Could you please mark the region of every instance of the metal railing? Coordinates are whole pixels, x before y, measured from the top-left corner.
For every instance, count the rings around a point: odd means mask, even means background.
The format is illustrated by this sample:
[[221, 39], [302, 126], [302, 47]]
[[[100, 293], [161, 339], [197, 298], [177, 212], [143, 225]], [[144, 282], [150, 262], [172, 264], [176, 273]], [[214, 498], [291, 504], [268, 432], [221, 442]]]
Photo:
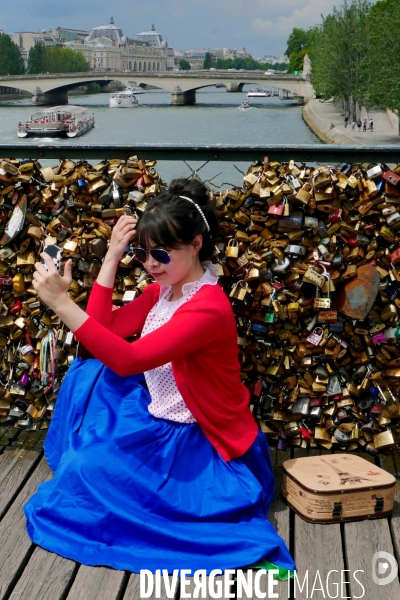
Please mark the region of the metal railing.
[[292, 159], [299, 163], [335, 164], [346, 163], [390, 163], [400, 164], [400, 146], [355, 146], [333, 145], [256, 145], [249, 146], [235, 145], [222, 145], [158, 144], [140, 144], [136, 145], [102, 144], [80, 145], [74, 144], [56, 142], [43, 144], [39, 143], [0, 144], [0, 158], [61, 159], [67, 158], [84, 160], [117, 158], [126, 159], [131, 156], [136, 156], [140, 159], [152, 160], [183, 161], [191, 160], [198, 161], [219, 161], [223, 162], [232, 161], [251, 162], [263, 159], [266, 154], [270, 161], [288, 162]]

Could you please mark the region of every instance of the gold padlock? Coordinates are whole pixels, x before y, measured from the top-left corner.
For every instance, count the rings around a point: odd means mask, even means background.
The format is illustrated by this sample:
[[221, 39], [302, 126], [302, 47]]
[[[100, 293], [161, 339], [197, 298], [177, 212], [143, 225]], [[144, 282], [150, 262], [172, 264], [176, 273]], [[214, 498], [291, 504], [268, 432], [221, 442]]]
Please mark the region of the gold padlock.
[[239, 248], [238, 243], [236, 239], [230, 239], [226, 248], [225, 255], [228, 257], [238, 258]]

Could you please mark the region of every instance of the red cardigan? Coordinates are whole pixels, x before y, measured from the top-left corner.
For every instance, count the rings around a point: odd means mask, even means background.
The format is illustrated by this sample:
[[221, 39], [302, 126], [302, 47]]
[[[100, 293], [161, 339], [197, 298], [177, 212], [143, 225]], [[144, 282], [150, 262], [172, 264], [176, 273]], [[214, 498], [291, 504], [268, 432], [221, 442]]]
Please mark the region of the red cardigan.
[[76, 338], [100, 361], [121, 376], [141, 373], [171, 362], [176, 385], [186, 404], [210, 442], [226, 461], [245, 453], [257, 436], [258, 427], [249, 408], [249, 391], [240, 381], [236, 325], [231, 305], [220, 285], [205, 285], [188, 301], [178, 308], [169, 321], [161, 327], [132, 343], [123, 339], [141, 332], [149, 311], [159, 300], [160, 286], [156, 283], [149, 285], [140, 297], [117, 310], [112, 310], [112, 288], [107, 288], [95, 283], [92, 291], [87, 310], [89, 317], [81, 327], [74, 331]]

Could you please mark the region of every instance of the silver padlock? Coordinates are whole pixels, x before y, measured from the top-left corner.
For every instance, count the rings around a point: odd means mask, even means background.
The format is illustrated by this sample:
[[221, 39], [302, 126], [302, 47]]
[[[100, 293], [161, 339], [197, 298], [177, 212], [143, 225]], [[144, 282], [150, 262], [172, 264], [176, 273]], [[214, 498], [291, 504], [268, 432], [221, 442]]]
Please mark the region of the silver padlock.
[[290, 262], [289, 258], [285, 257], [284, 259], [276, 259], [271, 265], [271, 270], [276, 273], [286, 273], [290, 266]]
[[350, 434], [346, 432], [341, 431], [340, 429], [336, 429], [333, 434], [335, 438], [338, 442], [344, 443], [348, 442], [350, 438]]
[[119, 192], [117, 184], [113, 180], [112, 185], [113, 189], [112, 192], [112, 196], [114, 204], [116, 207], [120, 207], [121, 205], [120, 195]]
[[340, 383], [339, 377], [336, 375], [334, 375], [329, 378], [329, 382], [327, 387], [326, 394], [328, 397], [337, 395], [338, 394], [342, 393], [342, 389]]
[[383, 174], [382, 168], [378, 165], [367, 170], [366, 173], [370, 180], [371, 179], [372, 179], [379, 176]]
[[124, 292], [122, 299], [123, 302], [126, 303], [133, 301], [137, 295], [137, 291], [135, 290], [128, 290]]
[[319, 289], [320, 288], [316, 287], [316, 296], [314, 300], [314, 308], [319, 309], [330, 309], [331, 307], [330, 290], [330, 276], [327, 272], [324, 266], [321, 265], [324, 271], [322, 275], [327, 279], [328, 285], [328, 297], [326, 298], [319, 298]]
[[298, 180], [294, 175], [287, 175], [286, 178], [287, 181], [290, 186], [296, 191], [301, 187], [301, 184]]
[[316, 346], [318, 346], [320, 343], [323, 337], [323, 328], [319, 327], [316, 327], [313, 331], [306, 339], [308, 342]]
[[392, 226], [400, 222], [400, 213], [396, 211], [388, 216], [387, 216], [386, 220], [388, 225], [391, 226]]
[[74, 337], [72, 332], [70, 331], [68, 332], [67, 332], [64, 344], [64, 346], [71, 346], [71, 345], [73, 341], [73, 337]]
[[299, 397], [293, 405], [292, 408], [292, 413], [295, 414], [300, 414], [304, 416], [308, 415], [309, 411], [310, 398], [308, 397]]

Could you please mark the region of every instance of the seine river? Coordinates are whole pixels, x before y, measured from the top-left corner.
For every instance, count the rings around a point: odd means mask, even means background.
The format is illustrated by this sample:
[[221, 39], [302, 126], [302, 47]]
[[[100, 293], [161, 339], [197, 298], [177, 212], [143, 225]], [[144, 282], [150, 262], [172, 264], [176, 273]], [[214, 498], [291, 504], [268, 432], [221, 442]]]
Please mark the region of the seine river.
[[[56, 142], [62, 144], [128, 144], [133, 146], [137, 143], [202, 144], [316, 144], [321, 143], [302, 120], [301, 107], [294, 101], [283, 101], [278, 98], [249, 98], [250, 109], [245, 110], [238, 108], [251, 86], [247, 85], [242, 93], [228, 93], [222, 88], [211, 87], [197, 91], [197, 105], [177, 107], [170, 105], [170, 93], [159, 90], [151, 90], [139, 96], [139, 106], [129, 109], [110, 109], [108, 105], [109, 93], [69, 96], [69, 103], [86, 106], [95, 116], [96, 127], [83, 136], [73, 140], [65, 139]], [[17, 123], [25, 120], [36, 108], [31, 105], [29, 98], [18, 100], [0, 100], [0, 127], [2, 143], [13, 143], [18, 144], [54, 141], [50, 139], [18, 138], [16, 134]], [[221, 172], [212, 182], [218, 185], [225, 183], [241, 184], [242, 175], [230, 163], [211, 163], [199, 171], [199, 176], [208, 180]], [[190, 175], [190, 169], [182, 162], [163, 161], [158, 164], [158, 169], [163, 179]], [[237, 163], [237, 167], [243, 171], [248, 167], [245, 163]], [[190, 162], [191, 168], [199, 167], [201, 163]]]

